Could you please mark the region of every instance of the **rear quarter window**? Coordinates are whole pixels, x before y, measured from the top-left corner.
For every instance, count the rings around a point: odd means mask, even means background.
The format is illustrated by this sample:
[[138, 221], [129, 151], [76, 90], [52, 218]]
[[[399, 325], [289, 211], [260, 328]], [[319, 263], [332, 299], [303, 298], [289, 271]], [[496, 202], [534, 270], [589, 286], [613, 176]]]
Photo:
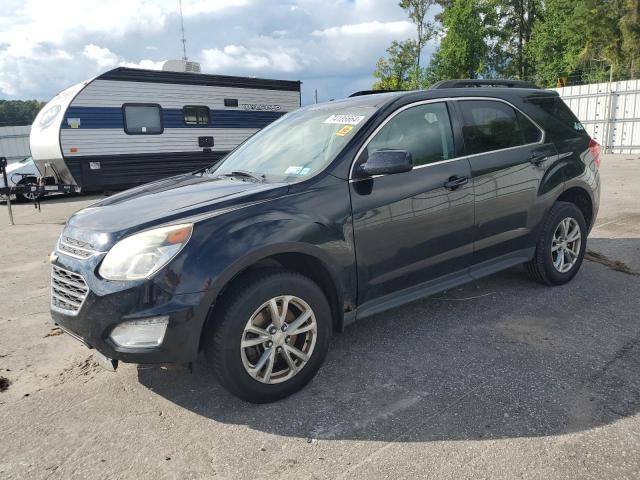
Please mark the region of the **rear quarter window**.
[[544, 96], [546, 97], [529, 98], [526, 102], [532, 109], [532, 115], [544, 128], [551, 141], [558, 141], [584, 137], [588, 138], [589, 136], [584, 127], [573, 113], [560, 97], [556, 96]]

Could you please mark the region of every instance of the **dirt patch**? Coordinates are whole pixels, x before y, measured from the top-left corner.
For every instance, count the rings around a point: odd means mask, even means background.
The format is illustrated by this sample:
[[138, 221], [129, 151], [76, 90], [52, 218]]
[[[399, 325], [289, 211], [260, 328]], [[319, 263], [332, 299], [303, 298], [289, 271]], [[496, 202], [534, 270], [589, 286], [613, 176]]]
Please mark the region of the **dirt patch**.
[[9, 387], [11, 382], [5, 377], [0, 376], [0, 392], [2, 392], [6, 391]]
[[606, 255], [593, 251], [588, 250], [585, 254], [584, 259], [594, 262], [599, 263], [608, 267], [613, 270], [621, 272], [630, 275], [636, 276], [640, 276], [640, 272], [636, 272], [624, 263], [620, 261], [614, 260], [609, 259]]
[[57, 336], [58, 336], [64, 333], [60, 327], [54, 327], [50, 332], [46, 334], [44, 338], [48, 337]]

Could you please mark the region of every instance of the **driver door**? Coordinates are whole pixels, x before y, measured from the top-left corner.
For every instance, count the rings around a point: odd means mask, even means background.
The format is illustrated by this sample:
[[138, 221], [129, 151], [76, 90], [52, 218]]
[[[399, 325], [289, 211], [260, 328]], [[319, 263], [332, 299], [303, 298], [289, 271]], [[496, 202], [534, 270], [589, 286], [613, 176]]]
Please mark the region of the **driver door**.
[[408, 172], [364, 178], [353, 178], [350, 183], [356, 253], [358, 268], [358, 305], [365, 311], [376, 311], [420, 296], [431, 287], [467, 276], [473, 253], [474, 201], [470, 164], [466, 158], [456, 158], [451, 123], [446, 101], [436, 101], [403, 108], [394, 114], [370, 140], [357, 160], [354, 172], [373, 151], [388, 149], [409, 151], [415, 168]]

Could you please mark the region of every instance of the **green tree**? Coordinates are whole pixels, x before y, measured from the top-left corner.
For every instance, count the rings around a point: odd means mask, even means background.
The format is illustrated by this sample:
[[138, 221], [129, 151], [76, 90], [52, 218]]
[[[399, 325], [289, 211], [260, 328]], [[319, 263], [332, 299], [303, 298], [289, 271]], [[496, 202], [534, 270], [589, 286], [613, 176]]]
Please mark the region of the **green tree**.
[[373, 86], [373, 90], [404, 90], [413, 88], [416, 81], [415, 76], [416, 72], [415, 67], [416, 52], [418, 48], [416, 40], [407, 40], [402, 42], [393, 41], [391, 45], [387, 50], [388, 58], [381, 57], [376, 64], [376, 69], [373, 74], [376, 80]]
[[490, 50], [487, 42], [491, 34], [490, 25], [492, 11], [488, 9], [489, 3], [483, 0], [451, 0], [440, 15], [441, 22], [445, 33], [438, 49], [432, 58], [427, 70], [426, 78], [429, 83], [444, 79], [461, 78], [476, 78], [490, 72], [488, 62]]
[[29, 100], [25, 101], [19, 100], [0, 100], [0, 126], [10, 126], [31, 125], [37, 114], [46, 103], [35, 100]]
[[427, 14], [430, 8], [435, 5], [436, 0], [400, 0], [399, 5], [408, 15], [411, 20], [416, 26], [417, 31], [416, 48], [415, 73], [415, 88], [419, 86], [419, 80], [421, 71], [420, 64], [422, 50], [429, 39], [433, 37], [434, 28], [427, 18]]
[[630, 78], [636, 78], [640, 72], [640, 0], [627, 0], [625, 4], [625, 13], [621, 20], [620, 25], [622, 33], [622, 50], [627, 59]]
[[499, 40], [496, 58], [500, 59], [499, 63], [494, 63], [496, 73], [502, 76], [510, 78], [515, 77], [522, 79], [527, 79], [532, 75], [534, 66], [527, 54], [527, 46], [531, 39], [534, 25], [542, 9], [542, 0], [495, 0], [495, 10], [497, 17], [495, 35]]
[[[634, 26], [638, 23], [633, 21], [633, 4], [637, 5], [637, 1], [621, 0], [545, 0], [543, 16], [534, 25], [530, 45], [526, 46], [528, 54], [537, 71], [536, 75], [538, 82], [545, 86], [555, 86], [557, 80], [562, 77], [570, 77], [571, 82], [595, 82], [608, 80], [612, 72], [614, 79], [626, 78], [630, 75], [632, 53], [638, 44], [637, 37], [634, 38]], [[625, 24], [625, 18], [630, 22]]]
[[573, 16], [578, 0], [546, 0], [545, 4], [544, 17], [538, 20], [533, 26], [531, 39], [526, 48], [529, 59], [535, 65], [537, 81], [544, 86], [555, 86], [557, 81], [561, 77], [569, 77], [573, 72], [584, 41], [583, 35], [576, 35], [568, 26]]

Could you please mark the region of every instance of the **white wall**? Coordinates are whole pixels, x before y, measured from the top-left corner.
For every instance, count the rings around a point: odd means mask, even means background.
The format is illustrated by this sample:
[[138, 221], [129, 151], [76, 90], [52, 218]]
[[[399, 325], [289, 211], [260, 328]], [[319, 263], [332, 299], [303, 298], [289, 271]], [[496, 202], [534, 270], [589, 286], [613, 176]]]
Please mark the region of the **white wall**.
[[614, 153], [640, 153], [640, 80], [630, 80], [608, 83], [603, 83], [557, 88], [556, 90], [582, 123], [590, 135], [604, 147], [607, 152]]
[[31, 126], [10, 126], [8, 127], [0, 127], [0, 157], [6, 157], [9, 163], [21, 160], [30, 155], [29, 137]]

